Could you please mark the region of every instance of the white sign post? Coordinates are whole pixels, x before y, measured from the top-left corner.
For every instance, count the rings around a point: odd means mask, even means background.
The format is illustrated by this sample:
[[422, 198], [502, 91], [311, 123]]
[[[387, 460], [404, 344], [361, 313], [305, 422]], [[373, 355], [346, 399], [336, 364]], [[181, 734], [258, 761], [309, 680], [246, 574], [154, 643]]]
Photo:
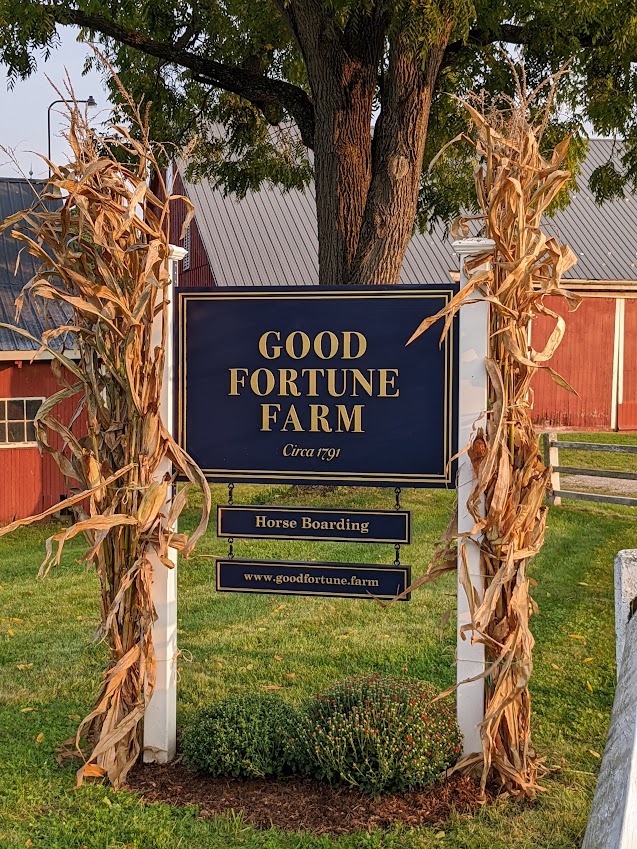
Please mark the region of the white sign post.
[[[470, 604], [460, 580], [463, 547], [474, 597], [481, 601], [484, 589], [480, 563], [479, 539], [466, 537], [459, 541], [457, 597], [457, 719], [463, 738], [463, 751], [465, 755], [481, 751], [480, 726], [484, 717], [484, 678], [468, 681], [481, 675], [485, 668], [484, 644], [472, 642], [473, 630], [462, 630], [471, 624]], [[478, 426], [486, 429], [487, 379], [485, 360], [488, 354], [489, 310], [487, 301], [461, 306], [459, 317], [459, 389], [458, 412], [458, 450], [462, 451], [470, 442]], [[466, 509], [467, 501], [475, 483], [475, 476], [469, 456], [464, 451], [459, 458], [457, 483], [458, 503], [458, 533], [470, 533], [475, 522]], [[493, 250], [495, 244], [491, 239], [475, 238], [455, 241], [452, 246], [460, 258], [460, 286], [466, 284], [465, 262], [467, 258]]]
[[[172, 569], [167, 568], [155, 554], [153, 558], [153, 572], [152, 597], [158, 617], [151, 630], [156, 657], [156, 685], [144, 715], [143, 758], [146, 763], [165, 763], [173, 759], [176, 753], [177, 660], [177, 550], [170, 548], [167, 555], [174, 565]], [[173, 431], [174, 402], [173, 349], [174, 299], [170, 290], [166, 318], [167, 326], [165, 360], [160, 409], [162, 419], [169, 432]], [[187, 252], [179, 247], [171, 246], [170, 261], [171, 291], [177, 280], [177, 263], [185, 257]], [[157, 470], [157, 476], [161, 481], [166, 473], [172, 474], [172, 464], [165, 459]], [[154, 330], [159, 345], [161, 338], [161, 323], [157, 320]]]

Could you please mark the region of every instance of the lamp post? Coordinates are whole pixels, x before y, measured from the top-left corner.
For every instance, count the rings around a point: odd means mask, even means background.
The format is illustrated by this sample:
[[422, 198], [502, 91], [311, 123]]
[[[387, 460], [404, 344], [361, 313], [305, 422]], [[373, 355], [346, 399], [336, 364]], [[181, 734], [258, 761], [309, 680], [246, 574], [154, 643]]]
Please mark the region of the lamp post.
[[[48, 143], [47, 148], [47, 157], [50, 162], [51, 159], [51, 110], [54, 105], [62, 103], [68, 104], [70, 101], [63, 99], [58, 99], [49, 104], [47, 111], [47, 139]], [[87, 99], [77, 100], [74, 102], [78, 104], [83, 103], [90, 108], [96, 108], [97, 103], [91, 94]], [[49, 164], [49, 176], [51, 176], [51, 167]]]

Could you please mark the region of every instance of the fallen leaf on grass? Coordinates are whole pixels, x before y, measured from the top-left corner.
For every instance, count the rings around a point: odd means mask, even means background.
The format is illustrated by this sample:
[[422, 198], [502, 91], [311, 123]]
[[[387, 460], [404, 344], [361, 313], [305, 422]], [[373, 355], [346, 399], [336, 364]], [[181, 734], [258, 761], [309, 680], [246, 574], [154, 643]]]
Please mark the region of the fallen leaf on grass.
[[560, 667], [554, 663], [551, 663], [551, 666], [554, 670], [559, 671], [560, 671]]
[[586, 684], [587, 688], [591, 693], [593, 692], [593, 688], [589, 681], [587, 679]]
[[28, 707], [22, 708], [20, 712], [22, 713], [26, 713], [30, 712], [37, 711], [37, 708], [28, 706], [30, 707]]
[[283, 659], [283, 657], [279, 654], [275, 654], [274, 657], [275, 660], [278, 661], [282, 661]]
[[281, 685], [263, 685], [263, 689], [266, 691], [271, 691], [283, 689]]
[[289, 679], [293, 679], [296, 677], [296, 673], [285, 673], [285, 677]]
[[601, 759], [601, 755], [597, 752], [593, 750], [588, 750], [591, 755], [597, 759]]
[[40, 732], [35, 739], [36, 743], [36, 744], [40, 744], [44, 739], [45, 736], [43, 732]]
[[582, 635], [576, 634], [570, 634], [569, 636], [574, 639], [579, 640], [585, 641], [586, 639], [586, 637]]
[[577, 583], [579, 584], [578, 585], [585, 587], [588, 587], [589, 585], [588, 583], [581, 581]]
[[15, 633], [12, 629], [8, 629], [6, 633], [7, 633], [7, 636], [12, 637], [16, 634]]
[[81, 718], [81, 716], [76, 714], [70, 714], [72, 715], [67, 715], [67, 718], [70, 720], [79, 721]]
[[595, 659], [592, 657], [588, 657], [583, 659], [583, 663], [589, 663], [593, 661]]
[[32, 668], [33, 667], [33, 663], [27, 663], [29, 664], [21, 663], [16, 665], [16, 668], [21, 671], [27, 670]]

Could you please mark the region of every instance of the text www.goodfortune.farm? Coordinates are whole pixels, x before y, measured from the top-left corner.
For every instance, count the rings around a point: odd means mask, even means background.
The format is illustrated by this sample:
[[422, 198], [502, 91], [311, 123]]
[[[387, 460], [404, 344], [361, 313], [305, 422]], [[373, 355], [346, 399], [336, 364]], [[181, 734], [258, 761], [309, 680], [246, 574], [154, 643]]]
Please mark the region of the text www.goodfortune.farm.
[[348, 577], [315, 576], [305, 573], [297, 575], [287, 575], [257, 574], [243, 573], [244, 580], [248, 582], [256, 582], [273, 583], [280, 585], [285, 583], [298, 584], [311, 584], [345, 586], [356, 587], [379, 587], [379, 581], [375, 579], [370, 579], [360, 578], [355, 575]]

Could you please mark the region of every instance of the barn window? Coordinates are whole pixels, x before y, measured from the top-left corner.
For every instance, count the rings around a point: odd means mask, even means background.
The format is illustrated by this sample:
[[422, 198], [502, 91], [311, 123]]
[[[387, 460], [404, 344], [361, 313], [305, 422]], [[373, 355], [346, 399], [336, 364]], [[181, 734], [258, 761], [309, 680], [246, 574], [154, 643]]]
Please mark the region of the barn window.
[[35, 444], [36, 440], [34, 420], [37, 413], [43, 402], [44, 398], [6, 398], [0, 400], [0, 445], [25, 444]]
[[189, 270], [190, 264], [191, 236], [191, 228], [189, 223], [184, 234], [183, 245], [184, 250], [188, 252], [184, 258], [182, 264], [182, 270], [186, 271]]

